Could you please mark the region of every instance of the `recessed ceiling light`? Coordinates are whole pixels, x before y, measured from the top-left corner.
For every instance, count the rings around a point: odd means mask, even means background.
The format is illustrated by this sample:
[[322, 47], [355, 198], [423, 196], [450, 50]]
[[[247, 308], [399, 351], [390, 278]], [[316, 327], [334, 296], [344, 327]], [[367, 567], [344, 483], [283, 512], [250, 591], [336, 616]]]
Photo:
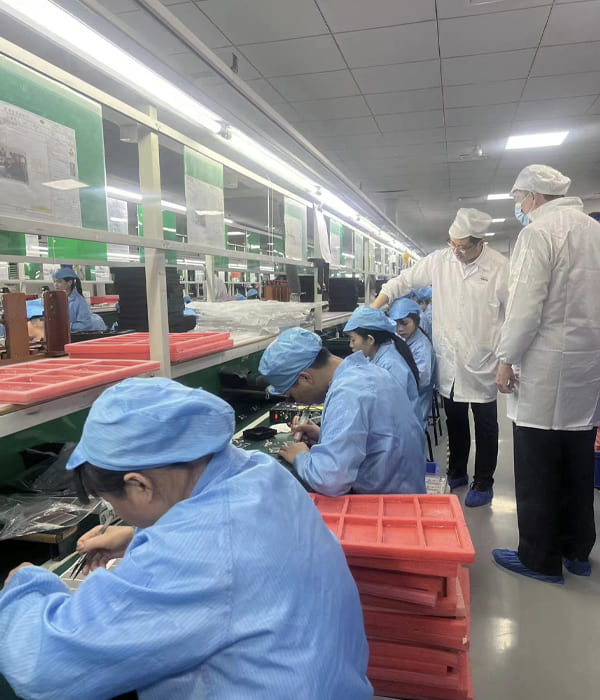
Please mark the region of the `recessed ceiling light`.
[[506, 221], [506, 218], [494, 218], [493, 217], [492, 222], [497, 223], [502, 223]]
[[511, 199], [512, 197], [510, 193], [498, 193], [494, 194], [488, 194], [487, 196], [487, 200], [500, 200]]
[[570, 131], [562, 131], [560, 132], [552, 132], [533, 134], [517, 135], [509, 137], [506, 144], [506, 150], [517, 149], [522, 149], [555, 146], [562, 144], [569, 132]]

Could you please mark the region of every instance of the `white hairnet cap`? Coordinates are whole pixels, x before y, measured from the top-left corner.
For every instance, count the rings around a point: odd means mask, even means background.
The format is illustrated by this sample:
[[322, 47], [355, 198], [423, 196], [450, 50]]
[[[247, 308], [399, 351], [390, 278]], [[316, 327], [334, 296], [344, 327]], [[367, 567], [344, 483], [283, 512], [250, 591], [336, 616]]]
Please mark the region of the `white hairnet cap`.
[[524, 168], [518, 175], [511, 192], [518, 190], [543, 194], [554, 195], [566, 195], [571, 184], [571, 179], [565, 176], [557, 170], [547, 165], [533, 164]]
[[454, 239], [462, 239], [471, 236], [481, 238], [488, 229], [492, 221], [492, 217], [488, 214], [472, 208], [460, 208], [449, 230], [450, 237]]

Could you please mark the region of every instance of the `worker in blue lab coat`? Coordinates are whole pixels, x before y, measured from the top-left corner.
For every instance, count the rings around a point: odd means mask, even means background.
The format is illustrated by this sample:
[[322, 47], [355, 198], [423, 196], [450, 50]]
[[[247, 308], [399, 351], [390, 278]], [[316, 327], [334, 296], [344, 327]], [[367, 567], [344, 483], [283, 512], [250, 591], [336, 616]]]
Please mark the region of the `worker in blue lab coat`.
[[420, 328], [425, 331], [430, 339], [432, 336], [432, 309], [431, 305], [432, 291], [432, 287], [430, 284], [429, 286], [417, 289], [416, 292], [417, 302], [419, 306], [420, 322]]
[[325, 403], [320, 428], [312, 423], [293, 426], [300, 440], [281, 448], [280, 456], [293, 465], [299, 476], [315, 491], [331, 496], [341, 495], [351, 490], [355, 493], [425, 493], [424, 431], [402, 384], [387, 371], [371, 362], [361, 353], [355, 353], [343, 360], [322, 347], [321, 337], [298, 326], [285, 331], [265, 350], [258, 368], [271, 384], [269, 392], [286, 395], [294, 401], [304, 404]]
[[100, 316], [91, 312], [86, 301], [83, 296], [82, 291], [81, 282], [71, 266], [63, 266], [53, 274], [56, 291], [65, 291], [68, 295], [68, 299], [71, 331], [75, 332], [90, 331], [105, 331], [107, 328], [104, 322]]
[[384, 313], [377, 309], [362, 306], [355, 310], [344, 328], [344, 332], [348, 334], [351, 348], [353, 352], [360, 351], [376, 365], [384, 368], [396, 377], [404, 387], [417, 417], [421, 416], [419, 389], [419, 371], [412, 354], [411, 350], [405, 342], [396, 335], [396, 326]]
[[244, 451], [230, 445], [235, 423], [233, 408], [216, 396], [163, 378], [133, 378], [107, 389], [91, 408], [81, 439], [66, 467], [73, 471], [80, 498], [100, 494], [131, 527], [113, 526], [101, 535], [97, 527], [79, 540], [78, 549], [91, 555], [89, 569], [103, 566], [114, 556], [124, 557], [113, 570], [96, 569], [72, 595], [62, 581], [48, 570], [25, 564], [13, 571], [0, 596], [0, 670], [19, 696], [32, 700], [106, 699], [136, 689], [140, 700], [197, 700], [208, 697], [235, 700], [288, 700], [293, 697], [326, 700], [371, 700], [372, 690], [366, 676], [368, 652], [358, 594], [342, 550], [299, 482], [271, 457], [257, 451]]
[[192, 301], [190, 296], [188, 295], [184, 295], [184, 315], [192, 315], [196, 316], [196, 311], [192, 308], [188, 306], [191, 302]]
[[421, 311], [419, 305], [410, 299], [400, 298], [393, 302], [388, 312], [389, 317], [396, 325], [398, 334], [404, 339], [411, 350], [419, 372], [419, 398], [421, 417], [426, 427], [429, 415], [431, 411], [436, 372], [436, 362], [435, 355], [430, 337], [426, 334], [420, 326], [421, 320]]
[[[28, 332], [30, 340], [43, 340], [45, 333], [45, 328], [43, 319], [44, 313], [43, 305], [41, 299], [37, 298], [38, 299], [26, 300], [26, 310], [28, 322]], [[5, 338], [5, 329], [4, 324], [0, 323], [0, 338]]]

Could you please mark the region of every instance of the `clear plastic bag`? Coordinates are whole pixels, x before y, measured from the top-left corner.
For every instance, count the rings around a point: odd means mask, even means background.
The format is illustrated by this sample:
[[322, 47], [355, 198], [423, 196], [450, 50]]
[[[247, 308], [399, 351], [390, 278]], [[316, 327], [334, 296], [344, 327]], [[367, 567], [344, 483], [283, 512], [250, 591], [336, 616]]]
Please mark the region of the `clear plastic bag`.
[[252, 337], [277, 334], [283, 329], [308, 323], [312, 320], [314, 304], [271, 301], [253, 301], [249, 302], [193, 302], [188, 306], [196, 312], [197, 318], [196, 332], [215, 331], [228, 331], [236, 334], [236, 338], [240, 334]]
[[88, 505], [83, 504], [76, 498], [55, 498], [44, 496], [24, 494], [13, 494], [9, 496], [0, 494], [0, 541], [26, 535], [63, 529], [76, 525], [84, 519], [87, 515], [105, 510], [105, 503], [100, 499], [92, 499]]

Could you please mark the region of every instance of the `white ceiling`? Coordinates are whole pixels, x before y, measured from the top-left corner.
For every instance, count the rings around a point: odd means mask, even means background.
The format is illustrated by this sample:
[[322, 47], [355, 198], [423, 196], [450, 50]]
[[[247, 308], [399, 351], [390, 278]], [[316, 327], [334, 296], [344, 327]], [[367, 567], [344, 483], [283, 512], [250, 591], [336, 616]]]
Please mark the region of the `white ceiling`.
[[[587, 198], [588, 209], [600, 209], [600, 181], [600, 40], [600, 0], [368, 0], [253, 0], [244, 4], [236, 0], [163, 0], [164, 4], [229, 65], [236, 54], [241, 77], [395, 218], [400, 227], [429, 251], [442, 243], [458, 206], [476, 206], [508, 221], [497, 225], [494, 245], [505, 250], [518, 231], [510, 201], [487, 203], [487, 193], [509, 191], [519, 169], [530, 162], [546, 162], [562, 170], [573, 179], [572, 191]], [[245, 102], [134, 0], [102, 0], [102, 4], [138, 33], [146, 48], [211, 98], [251, 122], [256, 116]], [[529, 151], [503, 151], [508, 135], [565, 129], [571, 131], [563, 146]], [[488, 154], [483, 160], [460, 161], [460, 156], [480, 146]], [[254, 124], [265, 132], [269, 124]]]

